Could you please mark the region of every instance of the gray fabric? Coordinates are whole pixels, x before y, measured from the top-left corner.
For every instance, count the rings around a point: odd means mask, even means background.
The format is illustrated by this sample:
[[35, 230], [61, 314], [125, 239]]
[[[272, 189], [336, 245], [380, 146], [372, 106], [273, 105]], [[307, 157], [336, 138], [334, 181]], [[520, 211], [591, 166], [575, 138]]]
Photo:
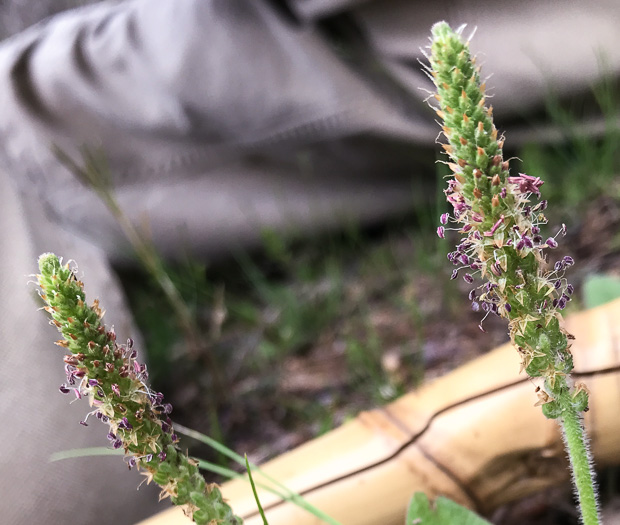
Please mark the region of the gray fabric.
[[[79, 424], [89, 409], [84, 401], [69, 404], [73, 396], [63, 396], [58, 391], [59, 385], [65, 381], [61, 349], [52, 343], [60, 337], [54, 327], [49, 326], [35, 299], [35, 286], [26, 284], [36, 270], [36, 256], [43, 251], [56, 250], [60, 253], [76, 254], [87, 274], [86, 280], [93, 297], [104, 297], [110, 314], [108, 319], [122, 334], [135, 335], [117, 284], [110, 271], [105, 255], [97, 248], [50, 228], [36, 203], [21, 204], [4, 173], [0, 171], [0, 223], [3, 229], [0, 242], [0, 333], [2, 340], [0, 375], [0, 412], [4, 426], [2, 452], [0, 456], [0, 522], [7, 525], [31, 525], [37, 523], [56, 525], [69, 523], [130, 525], [156, 511], [157, 493], [153, 487], [144, 486], [137, 492], [140, 476], [129, 472], [119, 457], [107, 458], [73, 459], [50, 463], [50, 456], [54, 453], [70, 449], [94, 446], [108, 446], [103, 425], [95, 420], [86, 428]], [[29, 229], [25, 217], [36, 219], [38, 226], [34, 232]]]
[[29, 0], [2, 0], [0, 3], [0, 39], [4, 39], [23, 30], [28, 27], [52, 15], [65, 10], [93, 3], [93, 0], [39, 0], [35, 1]]
[[[54, 525], [68, 522], [124, 525], [152, 511], [155, 499], [145, 490], [135, 493], [136, 481], [118, 459], [76, 460], [50, 464], [45, 461], [51, 452], [106, 441], [98, 424], [84, 429], [77, 423], [86, 409], [55, 393], [63, 375], [59, 349], [51, 345], [55, 336], [25, 289], [26, 275], [35, 271], [35, 256], [49, 249], [80, 261], [91, 297], [99, 296], [122, 337], [135, 333], [109, 263], [128, 257], [123, 237], [102, 204], [58, 162], [49, 149], [53, 143], [74, 156], [83, 145], [104, 150], [118, 197], [131, 220], [148, 223], [155, 244], [170, 257], [179, 252], [211, 255], [256, 242], [263, 226], [281, 230], [314, 231], [358, 219], [370, 221], [396, 214], [424, 197], [433, 181], [433, 141], [439, 130], [417, 87], [429, 86], [416, 64], [432, 23], [446, 16], [453, 23], [469, 22], [480, 26], [473, 45], [494, 75], [490, 81], [498, 115], [506, 120], [541, 102], [549, 74], [564, 93], [583, 91], [598, 74], [596, 52], [605, 51], [609, 71], [616, 76], [620, 70], [620, 37], [615, 28], [620, 8], [616, 0], [576, 3], [449, 1], [442, 2], [293, 0], [288, 4], [297, 21], [275, 8], [277, 2], [226, 0], [131, 0], [121, 3], [103, 3], [58, 15], [0, 44], [0, 221], [0, 333], [4, 342], [0, 375], [0, 405], [5, 423], [5, 447], [0, 459], [0, 514], [3, 523], [25, 525], [42, 521]], [[55, 11], [60, 4], [36, 4], [30, 12], [23, 1], [0, 9], [6, 32]], [[351, 34], [344, 47], [327, 35], [325, 18], [334, 14], [358, 25], [362, 32]], [[509, 137], [524, 136], [528, 129], [507, 129]]]
[[491, 2], [484, 0], [443, 0], [441, 13], [430, 3], [428, 9], [420, 9], [416, 3], [406, 0], [390, 0], [383, 2], [367, 2], [356, 11], [356, 16], [389, 69], [414, 95], [420, 87], [431, 88], [426, 78], [423, 83], [415, 60], [420, 57], [419, 48], [428, 44], [428, 29], [440, 16], [455, 27], [468, 23], [466, 35], [477, 29], [470, 48], [476, 53], [486, 75], [491, 75], [487, 83], [493, 98], [494, 114], [500, 118], [520, 114], [540, 104], [547, 92], [552, 88], [555, 97], [585, 91], [605, 72], [616, 74], [620, 71], [619, 34], [616, 26], [620, 20], [620, 3], [616, 0], [598, 0], [585, 3], [580, 0], [567, 0], [560, 4], [530, 0], [514, 2]]
[[[241, 237], [247, 244], [257, 241], [261, 227], [307, 230], [335, 226], [345, 217], [374, 220], [409, 207], [413, 197], [425, 191], [420, 155], [402, 155], [382, 169], [375, 148], [355, 147], [370, 136], [379, 150], [391, 144], [411, 144], [411, 152], [430, 146], [438, 131], [431, 112], [422, 102], [419, 87], [431, 87], [416, 63], [432, 22], [442, 15], [433, 4], [423, 7], [408, 1], [345, 3], [369, 40], [357, 60], [343, 60], [315, 26], [291, 23], [266, 3], [236, 1], [138, 0], [119, 4], [106, 3], [61, 15], [18, 36], [0, 50], [0, 77], [6, 84], [0, 95], [4, 110], [0, 130], [7, 154], [2, 160], [23, 191], [36, 191], [58, 223], [104, 247], [112, 260], [122, 259], [127, 251], [113, 220], [96, 198], [57, 162], [48, 149], [52, 142], [74, 155], [82, 143], [105, 151], [120, 200], [133, 220], [150, 220], [154, 240], [169, 256], [193, 246], [199, 255], [227, 249]], [[455, 2], [449, 16], [457, 23], [472, 17], [481, 27], [474, 44], [495, 74], [491, 81], [500, 117], [514, 115], [541, 101], [549, 74], [558, 79], [563, 92], [585, 89], [597, 74], [596, 52], [609, 49], [608, 68], [619, 71], [618, 37], [613, 26], [620, 7], [609, 0], [592, 3], [586, 10], [573, 1], [560, 10], [528, 1], [501, 7]], [[325, 4], [306, 2], [317, 17]], [[355, 190], [339, 193], [333, 181]], [[335, 155], [334, 145], [340, 145], [345, 155]], [[551, 71], [543, 71], [542, 64], [552, 63]], [[221, 195], [238, 204], [229, 207]], [[300, 182], [302, 171], [311, 174]], [[523, 37], [531, 30], [536, 38]]]
[[[393, 173], [361, 183], [359, 191], [339, 197], [333, 181], [348, 179], [347, 187], [355, 186], [377, 163], [365, 150], [353, 150], [345, 160], [334, 154], [334, 144], [364, 136], [381, 134], [385, 141], [427, 141], [432, 124], [422, 117], [428, 110], [417, 100], [418, 119], [405, 118], [399, 108], [381, 97], [333, 54], [313, 29], [289, 26], [273, 11], [259, 3], [159, 0], [154, 10], [152, 0], [141, 0], [118, 5], [104, 4], [65, 15], [19, 36], [0, 51], [0, 77], [16, 80], [17, 92], [0, 92], [5, 111], [0, 131], [8, 153], [6, 167], [24, 191], [36, 191], [60, 222], [80, 234], [102, 241], [111, 258], [123, 256], [121, 237], [104, 208], [55, 159], [47, 147], [53, 142], [73, 154], [80, 143], [102, 148], [108, 158], [119, 196], [133, 220], [146, 216], [156, 229], [162, 194], [174, 193], [175, 199], [168, 204], [181, 210], [175, 224], [166, 223], [166, 231], [191, 230], [188, 239], [153, 229], [154, 238], [170, 253], [178, 252], [187, 241], [207, 252], [222, 248], [221, 242], [236, 232], [247, 240], [257, 240], [260, 226], [289, 226], [291, 203], [285, 199], [277, 221], [270, 210], [262, 223], [253, 211], [265, 206], [253, 186], [262, 185], [263, 193], [306, 196], [305, 212], [296, 206], [295, 228], [335, 225], [345, 216], [361, 216], [369, 220], [408, 207], [411, 202], [410, 180], [402, 175], [415, 168], [411, 161]], [[218, 200], [223, 177], [227, 193], [249, 213], [243, 221], [235, 219], [236, 206], [216, 218], [209, 197]], [[220, 222], [236, 222], [238, 230], [221, 233]], [[308, 165], [311, 176], [300, 182], [300, 160]], [[189, 210], [184, 196], [205, 195]], [[186, 216], [201, 224], [194, 231]], [[28, 113], [39, 120], [23, 121]], [[372, 194], [375, 204], [368, 206], [368, 196]], [[204, 35], [208, 35], [209, 45], [203, 45]], [[181, 41], [178, 28], [185, 28]], [[136, 191], [142, 198], [131, 200]], [[15, 63], [21, 68], [15, 77]]]

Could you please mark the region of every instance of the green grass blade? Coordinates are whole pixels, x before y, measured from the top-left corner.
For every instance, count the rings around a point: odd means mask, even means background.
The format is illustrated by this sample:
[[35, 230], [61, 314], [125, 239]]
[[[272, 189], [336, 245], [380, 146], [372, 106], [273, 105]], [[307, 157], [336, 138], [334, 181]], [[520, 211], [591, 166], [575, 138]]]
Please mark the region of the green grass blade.
[[[198, 462], [199, 468], [222, 476], [231, 479], [242, 479], [247, 481], [245, 475], [239, 473], [233, 470], [211, 462], [197, 458], [192, 458]], [[267, 491], [272, 493], [278, 497], [285, 500], [287, 496], [270, 486], [256, 481], [257, 486]]]
[[251, 486], [253, 494], [261, 516], [264, 525], [269, 525], [258, 496], [252, 475], [250, 466], [246, 454], [245, 459], [246, 468]]
[[68, 459], [75, 458], [99, 456], [123, 456], [123, 450], [116, 450], [105, 447], [89, 447], [87, 448], [72, 449], [56, 452], [50, 455], [49, 461], [52, 462]]
[[[294, 504], [314, 515], [330, 525], [343, 525], [311, 504], [298, 494], [290, 490], [283, 484], [263, 471], [255, 464], [249, 463], [252, 469], [266, 480], [280, 489], [283, 493], [278, 495], [284, 500]], [[201, 441], [245, 468], [245, 459], [241, 456], [215, 440], [199, 432], [174, 422], [174, 427], [177, 432]], [[265, 489], [277, 494], [276, 489], [267, 488]], [[234, 477], [242, 477], [239, 474]], [[256, 483], [260, 486], [264, 486], [263, 485]]]

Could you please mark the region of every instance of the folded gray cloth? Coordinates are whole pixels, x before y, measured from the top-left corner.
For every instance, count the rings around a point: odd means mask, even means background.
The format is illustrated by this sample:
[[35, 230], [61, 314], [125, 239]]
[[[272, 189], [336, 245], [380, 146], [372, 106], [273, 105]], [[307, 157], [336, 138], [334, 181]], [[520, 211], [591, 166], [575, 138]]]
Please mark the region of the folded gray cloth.
[[[135, 0], [89, 6], [60, 14], [6, 40], [0, 47], [0, 220], [0, 331], [4, 343], [0, 382], [0, 402], [8, 436], [0, 462], [0, 515], [5, 524], [66, 523], [129, 524], [153, 511], [155, 498], [144, 488], [136, 493], [137, 477], [127, 473], [119, 459], [73, 460], [51, 464], [46, 461], [52, 452], [106, 441], [95, 424], [85, 429], [77, 424], [86, 408], [55, 393], [62, 380], [61, 352], [51, 344], [55, 336], [25, 288], [26, 275], [35, 271], [36, 254], [50, 249], [79, 261], [85, 270], [88, 292], [101, 298], [121, 335], [135, 335], [109, 262], [126, 260], [129, 249], [113, 219], [93, 192], [74, 177], [50, 151], [53, 144], [78, 159], [81, 146], [105, 152], [117, 198], [132, 221], [148, 223], [154, 243], [164, 254], [187, 253], [210, 255], [259, 241], [261, 229], [315, 231], [353, 220], [375, 221], [409, 208], [433, 188], [433, 142], [439, 130], [419, 88], [431, 88], [417, 63], [433, 22], [446, 17], [452, 25], [467, 22], [479, 29], [472, 46], [491, 73], [500, 125], [542, 104], [549, 81], [563, 94], [585, 91], [600, 72], [597, 57], [604, 53], [607, 72], [617, 77], [620, 67], [619, 3], [615, 0], [564, 3], [463, 1], [421, 2], [403, 1], [293, 0], [289, 2], [190, 0]], [[0, 18], [19, 26], [28, 11], [1, 4]], [[528, 130], [507, 129], [512, 141]]]

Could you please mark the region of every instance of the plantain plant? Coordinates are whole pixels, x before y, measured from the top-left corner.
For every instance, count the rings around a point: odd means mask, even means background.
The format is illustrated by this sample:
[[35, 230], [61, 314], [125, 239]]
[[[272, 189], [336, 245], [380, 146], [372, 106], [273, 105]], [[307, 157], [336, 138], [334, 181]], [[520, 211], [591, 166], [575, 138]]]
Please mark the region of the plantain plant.
[[126, 465], [142, 471], [148, 482], [155, 481], [161, 488], [160, 500], [168, 497], [199, 525], [217, 524], [226, 525], [237, 525], [242, 523], [224, 500], [217, 485], [207, 483], [198, 470], [198, 463], [177, 448], [178, 439], [169, 416], [173, 407], [164, 401], [163, 395], [149, 388], [147, 366], [140, 363], [131, 338], [124, 344], [118, 344], [114, 330], [106, 328], [102, 321], [103, 312], [97, 300], [87, 305], [82, 282], [77, 279], [75, 271], [52, 253], [40, 255], [38, 281], [40, 288], [40, 295], [46, 304], [44, 308], [51, 316], [51, 321], [64, 337], [55, 343], [68, 352], [64, 358], [67, 381], [59, 389], [61, 393], [88, 399], [92, 410], [80, 423], [86, 427], [91, 416], [109, 426], [108, 438], [112, 449], [124, 449]]
[[485, 86], [480, 77], [480, 68], [470, 53], [469, 42], [462, 38], [463, 26], [455, 31], [445, 21], [433, 25], [427, 73], [436, 87], [433, 97], [446, 141], [442, 146], [449, 159], [447, 163], [453, 174], [444, 193], [453, 211], [441, 215], [437, 233], [442, 240], [449, 231], [460, 238], [455, 249], [447, 257], [456, 267], [452, 273], [452, 280], [460, 276], [472, 286], [469, 296], [473, 310], [484, 313], [480, 328], [484, 332], [483, 321], [489, 315], [497, 315], [508, 320], [509, 334], [521, 360], [521, 369], [532, 378], [540, 378], [542, 384], [537, 387], [538, 405], [546, 417], [559, 420], [569, 458], [583, 524], [592, 525], [599, 523], [593, 467], [581, 414], [588, 410], [588, 391], [584, 383], [575, 383], [570, 375], [574, 365], [569, 342], [575, 338], [563, 328], [561, 313], [571, 299], [574, 289], [564, 276], [565, 270], [575, 263], [569, 255], [549, 266], [546, 251], [558, 248], [557, 238], [566, 234], [565, 225], [554, 236], [544, 237], [546, 200], [541, 200], [542, 179], [524, 173], [510, 174], [509, 161], [503, 157], [504, 137], [499, 135], [493, 121], [492, 107], [486, 104]]

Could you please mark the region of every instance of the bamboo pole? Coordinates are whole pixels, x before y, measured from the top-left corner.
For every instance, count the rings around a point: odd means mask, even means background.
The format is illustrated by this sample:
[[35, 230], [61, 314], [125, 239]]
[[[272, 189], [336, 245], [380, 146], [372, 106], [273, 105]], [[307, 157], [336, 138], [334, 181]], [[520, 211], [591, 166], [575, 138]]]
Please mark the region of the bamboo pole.
[[[408, 500], [415, 491], [425, 491], [430, 497], [445, 495], [482, 513], [488, 513], [499, 506], [569, 478], [558, 423], [547, 419], [533, 406], [536, 401], [535, 383], [518, 373], [519, 357], [511, 345], [504, 345], [384, 407], [361, 413], [356, 419], [265, 464], [262, 468], [291, 489], [299, 492], [313, 504], [345, 525], [403, 525]], [[595, 309], [570, 316], [564, 326], [577, 337], [572, 350], [575, 361], [575, 379], [586, 383], [591, 393], [590, 408], [585, 420], [597, 466], [620, 462], [620, 418], [617, 413], [620, 399], [620, 300]], [[318, 525], [322, 521], [290, 504], [280, 502], [272, 494], [258, 490], [270, 525]], [[244, 517], [247, 525], [261, 524], [249, 485], [245, 481], [236, 480], [223, 485], [223, 493], [237, 514]], [[169, 509], [145, 521], [140, 525], [184, 525], [191, 522], [177, 509]]]

